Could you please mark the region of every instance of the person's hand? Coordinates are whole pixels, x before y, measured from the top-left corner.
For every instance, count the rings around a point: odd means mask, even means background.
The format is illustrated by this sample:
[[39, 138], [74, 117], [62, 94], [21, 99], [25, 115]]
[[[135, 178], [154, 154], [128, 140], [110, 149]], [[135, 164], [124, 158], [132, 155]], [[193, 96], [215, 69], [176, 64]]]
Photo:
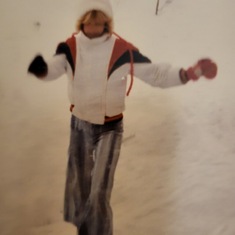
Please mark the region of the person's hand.
[[185, 74], [188, 80], [192, 80], [196, 81], [197, 80], [202, 76], [203, 76], [208, 79], [212, 79], [216, 77], [217, 73], [217, 66], [215, 62], [214, 62], [210, 59], [201, 59], [193, 66], [189, 68], [185, 71]]
[[34, 74], [36, 77], [41, 78], [45, 77], [47, 75], [48, 69], [47, 65], [42, 56], [41, 55], [37, 55], [30, 64], [28, 68], [28, 72]]

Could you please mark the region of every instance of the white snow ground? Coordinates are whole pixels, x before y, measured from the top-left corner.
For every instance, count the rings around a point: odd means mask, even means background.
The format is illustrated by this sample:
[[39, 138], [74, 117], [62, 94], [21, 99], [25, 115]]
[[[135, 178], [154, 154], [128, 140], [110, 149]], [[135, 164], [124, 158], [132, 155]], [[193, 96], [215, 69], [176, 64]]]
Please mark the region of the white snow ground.
[[[125, 115], [125, 135], [122, 152], [116, 174], [112, 200], [114, 215], [114, 235], [144, 235], [148, 234], [169, 235], [235, 235], [235, 146], [234, 142], [235, 134], [235, 68], [234, 64], [235, 44], [235, 0], [161, 0], [159, 16], [155, 15], [156, 0], [113, 0], [115, 19], [115, 31], [136, 45], [142, 52], [156, 62], [169, 62], [176, 66], [187, 67], [201, 57], [210, 56], [218, 63], [219, 71], [217, 78], [212, 81], [201, 80], [195, 83], [190, 83], [185, 86], [164, 90], [150, 87], [136, 79], [132, 92], [128, 100]], [[74, 227], [62, 221], [63, 197], [70, 116], [66, 91], [66, 76], [53, 82], [44, 83], [26, 74], [27, 66], [35, 54], [40, 52], [46, 57], [53, 55], [57, 43], [63, 40], [73, 32], [76, 18], [77, 0], [56, 0], [23, 0], [19, 1], [9, 0], [0, 0], [0, 102], [1, 108], [0, 123], [1, 127], [0, 138], [1, 147], [0, 170], [0, 235], [65, 235], [75, 234]]]

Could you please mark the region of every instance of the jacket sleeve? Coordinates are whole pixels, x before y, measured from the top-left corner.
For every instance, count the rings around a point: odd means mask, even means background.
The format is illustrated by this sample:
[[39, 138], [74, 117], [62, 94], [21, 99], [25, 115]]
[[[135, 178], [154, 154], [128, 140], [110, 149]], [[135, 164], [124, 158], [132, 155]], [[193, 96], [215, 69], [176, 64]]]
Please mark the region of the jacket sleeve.
[[55, 54], [52, 58], [45, 62], [46, 64], [47, 70], [46, 77], [45, 75], [42, 79], [46, 81], [48, 81], [53, 80], [58, 78], [67, 72], [68, 67], [69, 65], [74, 72], [74, 66], [72, 56], [68, 45], [64, 42], [61, 42], [57, 47]]
[[161, 63], [157, 64], [151, 63], [135, 63], [134, 66], [134, 75], [143, 81], [155, 87], [166, 88], [181, 85], [183, 84], [180, 78], [180, 69], [182, 68], [175, 68], [168, 64]]
[[180, 72], [181, 68], [175, 68], [170, 65], [171, 64], [161, 63], [152, 63], [150, 59], [143, 55], [137, 50], [133, 49], [135, 50], [132, 50], [133, 63], [134, 76], [135, 76], [147, 83], [153, 86], [157, 87], [166, 88], [175, 86], [179, 85], [183, 85], [182, 84], [180, 77]]
[[58, 78], [64, 74], [66, 73], [66, 56], [63, 54], [57, 54], [52, 57], [52, 58], [47, 61], [46, 62], [48, 69], [47, 75], [42, 79], [46, 81], [54, 80]]

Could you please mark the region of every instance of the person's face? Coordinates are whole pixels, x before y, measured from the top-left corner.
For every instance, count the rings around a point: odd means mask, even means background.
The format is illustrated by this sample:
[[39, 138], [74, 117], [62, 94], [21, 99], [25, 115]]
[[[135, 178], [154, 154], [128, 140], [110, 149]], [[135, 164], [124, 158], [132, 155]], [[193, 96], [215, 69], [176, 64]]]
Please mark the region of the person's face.
[[98, 19], [92, 19], [88, 22], [83, 24], [83, 31], [85, 35], [91, 39], [94, 38], [99, 37], [104, 33], [105, 27], [105, 22], [97, 20]]

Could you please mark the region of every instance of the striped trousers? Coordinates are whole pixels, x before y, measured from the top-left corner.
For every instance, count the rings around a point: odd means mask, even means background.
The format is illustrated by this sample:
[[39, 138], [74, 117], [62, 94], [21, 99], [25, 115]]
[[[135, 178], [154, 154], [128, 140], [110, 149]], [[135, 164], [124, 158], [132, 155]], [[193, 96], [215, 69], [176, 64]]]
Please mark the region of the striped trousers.
[[64, 212], [64, 217], [65, 221], [70, 222], [77, 226], [79, 235], [113, 235], [112, 212], [110, 201], [111, 193], [113, 185], [114, 175], [120, 152], [122, 139], [123, 127], [123, 121], [121, 120], [111, 122], [100, 125], [92, 124], [72, 116], [71, 121], [71, 133], [70, 138], [69, 153], [65, 191]]

